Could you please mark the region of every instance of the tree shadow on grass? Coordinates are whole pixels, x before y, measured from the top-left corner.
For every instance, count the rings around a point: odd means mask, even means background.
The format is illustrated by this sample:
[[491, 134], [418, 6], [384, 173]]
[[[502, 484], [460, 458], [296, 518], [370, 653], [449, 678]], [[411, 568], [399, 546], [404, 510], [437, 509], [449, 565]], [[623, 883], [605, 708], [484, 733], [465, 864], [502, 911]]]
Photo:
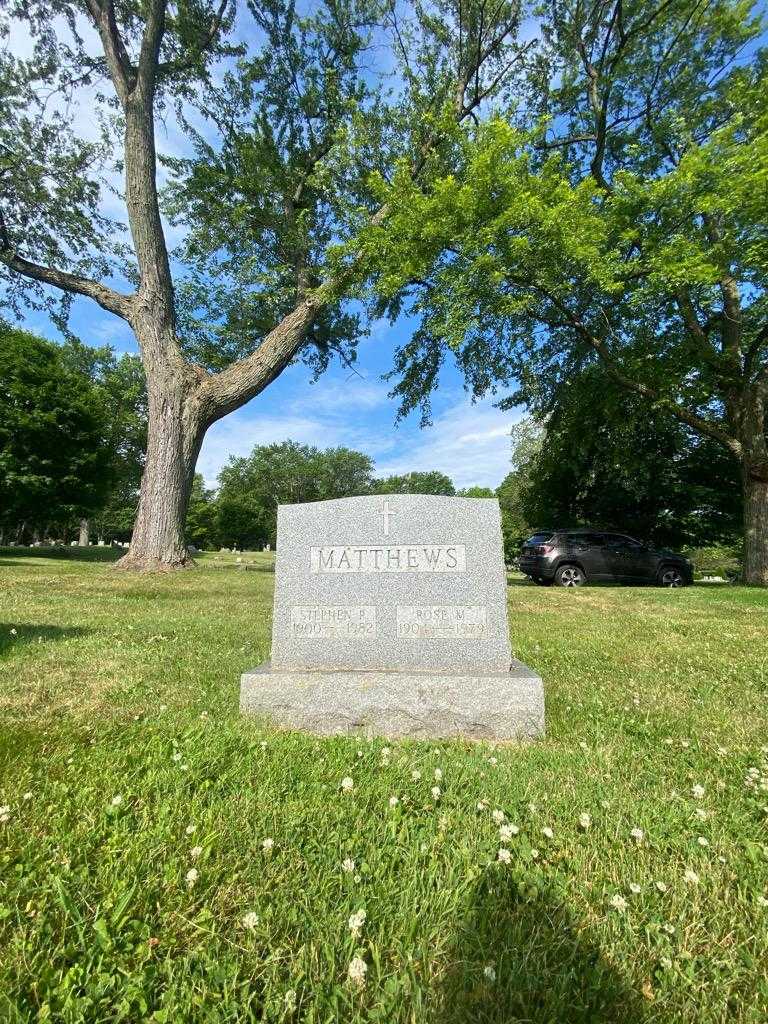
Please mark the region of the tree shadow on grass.
[[84, 627], [61, 627], [53, 625], [37, 624], [19, 624], [0, 622], [0, 658], [13, 656], [14, 653], [29, 645], [35, 645], [64, 640], [72, 637], [85, 635], [93, 631]]
[[[647, 1019], [645, 1002], [603, 954], [601, 948], [561, 902], [545, 893], [532, 891], [537, 882], [513, 875], [514, 868], [491, 868], [477, 884], [474, 908], [460, 926], [451, 955], [451, 963], [435, 1002], [429, 1024], [619, 1024], [637, 1024]], [[488, 966], [495, 971], [495, 981], [483, 973]]]
[[37, 548], [18, 546], [2, 546], [0, 550], [0, 560], [10, 564], [15, 561], [23, 559], [48, 559], [95, 563], [113, 563], [125, 554], [127, 549], [95, 546], [91, 547], [54, 546], [42, 546]]

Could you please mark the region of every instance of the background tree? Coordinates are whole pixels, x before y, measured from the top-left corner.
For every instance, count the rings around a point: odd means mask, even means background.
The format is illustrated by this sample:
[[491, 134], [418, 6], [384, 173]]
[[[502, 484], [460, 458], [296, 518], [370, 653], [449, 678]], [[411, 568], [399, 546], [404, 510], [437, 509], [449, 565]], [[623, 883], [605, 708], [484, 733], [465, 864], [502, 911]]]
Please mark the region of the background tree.
[[473, 498], [492, 498], [496, 496], [494, 491], [492, 488], [480, 486], [471, 486], [466, 488], [460, 489], [456, 492], [457, 496]]
[[[77, 372], [87, 375], [100, 393], [109, 418], [105, 441], [110, 453], [111, 469], [110, 473], [111, 483], [103, 505], [94, 512], [90, 521], [100, 539], [129, 540], [137, 508], [147, 434], [147, 395], [143, 369], [139, 357], [124, 353], [118, 359], [110, 346], [93, 347], [69, 337], [60, 349], [62, 359]], [[88, 543], [89, 524], [87, 519], [81, 526], [81, 542]]]
[[253, 548], [266, 543], [275, 544], [277, 505], [281, 503], [299, 503], [351, 496], [368, 493], [371, 488], [373, 465], [369, 457], [361, 453], [344, 448], [322, 450], [291, 441], [264, 446], [256, 446], [249, 457], [231, 459], [219, 474], [218, 509], [218, 530], [222, 541], [228, 545]]
[[70, 370], [58, 346], [0, 321], [0, 510], [0, 529], [16, 536], [60, 528], [74, 517], [86, 516], [103, 504], [112, 482], [112, 463], [107, 438], [109, 427], [108, 411], [102, 395], [85, 374]]
[[[0, 153], [0, 260], [12, 304], [46, 301], [46, 287], [89, 297], [130, 324], [139, 344], [148, 386], [147, 454], [131, 547], [122, 568], [156, 569], [187, 565], [183, 529], [196, 461], [207, 427], [265, 389], [307, 344], [314, 343], [321, 369], [329, 351], [351, 337], [355, 327], [340, 305], [363, 272], [355, 245], [333, 260], [334, 243], [350, 238], [361, 223], [384, 221], [388, 212], [368, 190], [369, 171], [399, 158], [411, 176], [419, 176], [451, 124], [468, 122], [499, 89], [526, 50], [515, 45], [520, 16], [518, 3], [457, 0], [413, 7], [416, 26], [396, 26], [397, 9], [369, 0], [330, 0], [303, 16], [289, 0], [248, 4], [258, 50], [214, 79], [209, 72], [210, 59], [227, 51], [222, 42], [235, 14], [232, 0], [149, 0], [144, 4], [115, 4], [113, 0], [14, 0], [5, 10], [25, 22], [36, 43], [31, 61], [15, 60], [4, 50], [0, 64]], [[220, 154], [189, 126], [199, 159], [173, 165], [180, 179], [170, 195], [170, 210], [190, 239], [180, 255], [190, 261], [188, 283], [176, 290], [162, 223], [156, 183], [155, 117], [164, 103], [194, 100], [222, 138]], [[373, 25], [386, 12], [404, 75], [386, 108], [364, 63]], [[124, 176], [130, 250], [102, 213], [99, 173], [115, 148]], [[48, 104], [52, 95], [71, 96], [98, 81], [99, 89], [87, 97], [104, 128], [98, 144], [73, 135], [68, 105]], [[84, 15], [97, 32], [102, 52], [89, 50], [90, 33], [80, 32]], [[112, 93], [99, 103], [105, 75]]]
[[496, 494], [500, 504], [505, 560], [509, 562], [518, 557], [521, 545], [537, 523], [529, 514], [525, 499], [531, 484], [531, 476], [543, 443], [543, 431], [532, 418], [528, 417], [517, 422], [511, 429], [511, 469], [497, 489]]
[[456, 494], [456, 490], [452, 480], [445, 474], [440, 471], [416, 471], [400, 475], [393, 475], [386, 478], [374, 480], [372, 488], [374, 494], [424, 494], [452, 496]]
[[528, 478], [521, 492], [521, 505], [529, 522], [543, 528], [591, 526], [624, 532], [655, 545], [675, 547], [731, 544], [739, 537], [742, 499], [738, 470], [726, 451], [710, 438], [703, 438], [672, 417], [661, 415], [649, 417], [643, 399], [615, 388], [600, 364], [573, 375], [557, 395], [556, 403], [547, 420], [543, 440], [528, 468]]
[[767, 241], [764, 228], [768, 145], [768, 97], [765, 54], [755, 49], [763, 26], [748, 3], [725, 0], [704, 6], [673, 0], [654, 5], [614, 0], [605, 4], [552, 5], [544, 19], [545, 48], [530, 80], [529, 104], [458, 139], [451, 171], [416, 184], [402, 176], [382, 191], [391, 210], [386, 227], [369, 232], [368, 251], [379, 253], [378, 291], [401, 308], [409, 295], [422, 324], [413, 339], [398, 352], [399, 388], [406, 409], [419, 403], [434, 385], [446, 350], [453, 350], [475, 393], [516, 381], [520, 390], [509, 398], [545, 415], [557, 390], [581, 367], [600, 360], [618, 388], [637, 396], [651, 415], [668, 415], [721, 446], [739, 469], [744, 497], [745, 580], [768, 585], [768, 452], [765, 412], [768, 389]]
[[218, 537], [218, 511], [214, 491], [205, 487], [205, 483], [201, 474], [195, 472], [187, 513], [185, 535], [189, 543], [200, 549], [211, 548], [216, 545]]

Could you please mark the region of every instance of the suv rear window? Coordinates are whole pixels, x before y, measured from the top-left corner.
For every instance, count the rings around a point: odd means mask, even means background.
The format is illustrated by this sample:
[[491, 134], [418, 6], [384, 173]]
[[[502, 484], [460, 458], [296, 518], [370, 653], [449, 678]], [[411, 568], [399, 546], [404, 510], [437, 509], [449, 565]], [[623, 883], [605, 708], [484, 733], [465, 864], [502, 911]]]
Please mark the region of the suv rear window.
[[525, 546], [533, 546], [546, 543], [551, 540], [553, 536], [552, 532], [544, 532], [540, 533], [533, 534], [525, 543]]

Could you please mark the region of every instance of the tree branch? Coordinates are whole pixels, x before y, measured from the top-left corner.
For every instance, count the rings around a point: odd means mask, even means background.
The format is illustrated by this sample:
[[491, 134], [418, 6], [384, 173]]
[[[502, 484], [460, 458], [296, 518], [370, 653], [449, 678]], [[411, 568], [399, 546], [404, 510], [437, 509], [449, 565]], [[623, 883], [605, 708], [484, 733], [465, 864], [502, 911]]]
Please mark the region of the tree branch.
[[87, 7], [93, 19], [101, 39], [113, 83], [121, 102], [125, 105], [133, 85], [135, 72], [117, 26], [113, 0], [86, 0]]
[[716, 424], [690, 411], [656, 389], [626, 375], [620, 368], [604, 340], [598, 337], [562, 302], [547, 289], [540, 286], [527, 284], [527, 286], [545, 296], [559, 311], [577, 332], [597, 354], [614, 380], [623, 387], [651, 401], [666, 410], [699, 433], [707, 435], [722, 444], [739, 460], [742, 456], [742, 446], [739, 440], [733, 437]]
[[10, 252], [0, 252], [0, 261], [17, 273], [68, 292], [73, 292], [92, 298], [103, 308], [128, 321], [133, 308], [133, 296], [116, 291], [104, 285], [84, 277], [34, 263]]

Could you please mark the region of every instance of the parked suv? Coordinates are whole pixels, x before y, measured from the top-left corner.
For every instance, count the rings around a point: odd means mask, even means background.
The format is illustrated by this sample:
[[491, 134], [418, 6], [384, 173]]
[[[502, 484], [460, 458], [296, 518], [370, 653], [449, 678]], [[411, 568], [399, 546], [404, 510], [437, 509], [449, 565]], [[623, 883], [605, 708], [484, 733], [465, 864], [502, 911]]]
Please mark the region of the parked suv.
[[666, 551], [654, 550], [625, 535], [585, 529], [542, 531], [529, 538], [522, 547], [519, 565], [522, 572], [540, 585], [580, 586], [589, 581], [632, 582], [647, 582], [669, 587], [679, 587], [692, 583], [693, 573], [692, 563], [681, 555]]

